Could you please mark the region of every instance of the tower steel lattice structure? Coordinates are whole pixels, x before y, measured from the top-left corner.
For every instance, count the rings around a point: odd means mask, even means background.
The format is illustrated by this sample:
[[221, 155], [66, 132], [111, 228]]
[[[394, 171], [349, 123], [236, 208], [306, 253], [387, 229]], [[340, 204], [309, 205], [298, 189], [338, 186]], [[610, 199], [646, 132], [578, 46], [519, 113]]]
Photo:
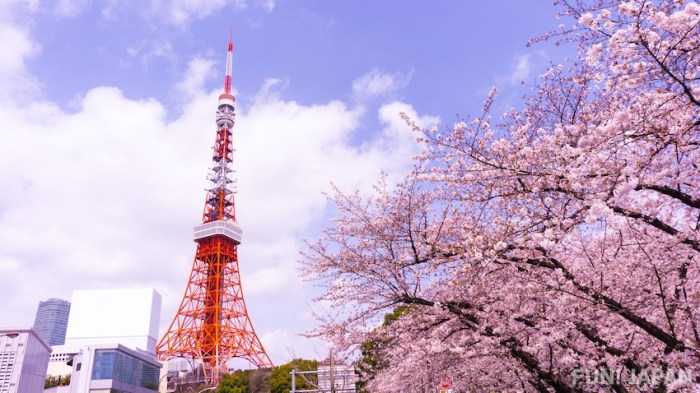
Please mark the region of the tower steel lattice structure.
[[232, 173], [233, 145], [232, 136], [235, 114], [234, 110], [235, 98], [231, 93], [232, 49], [232, 39], [228, 47], [224, 92], [219, 97], [216, 117], [217, 131], [213, 150], [212, 167], [209, 174], [210, 187], [207, 191], [201, 225], [194, 228], [194, 238], [197, 248], [188, 283], [178, 311], [168, 329], [158, 344], [157, 351], [160, 360], [169, 360], [175, 358], [188, 358], [202, 363], [206, 384], [211, 387], [217, 384], [223, 372], [228, 372], [228, 361], [234, 358], [246, 359], [258, 368], [269, 367], [273, 365], [254, 329], [247, 311], [242, 288], [237, 249], [242, 239], [242, 231], [236, 219], [234, 192]]

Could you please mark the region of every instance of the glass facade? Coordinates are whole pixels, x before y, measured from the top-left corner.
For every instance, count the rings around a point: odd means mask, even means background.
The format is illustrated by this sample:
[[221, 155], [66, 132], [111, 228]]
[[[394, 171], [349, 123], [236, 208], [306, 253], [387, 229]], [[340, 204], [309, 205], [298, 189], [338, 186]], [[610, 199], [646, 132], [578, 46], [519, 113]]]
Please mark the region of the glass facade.
[[158, 381], [159, 369], [155, 366], [149, 364], [140, 359], [128, 355], [119, 351], [113, 350], [97, 350], [95, 353], [92, 375], [92, 380], [116, 380], [124, 383], [149, 389], [156, 390]]

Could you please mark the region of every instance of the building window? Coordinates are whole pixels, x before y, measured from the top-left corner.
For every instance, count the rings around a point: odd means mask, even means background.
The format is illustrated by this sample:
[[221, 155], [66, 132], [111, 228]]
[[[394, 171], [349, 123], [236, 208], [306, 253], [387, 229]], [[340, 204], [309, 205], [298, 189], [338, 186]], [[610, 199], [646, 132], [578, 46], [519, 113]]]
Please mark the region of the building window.
[[158, 367], [147, 363], [139, 359], [117, 351], [109, 350], [97, 350], [95, 353], [92, 379], [96, 380], [103, 379], [109, 379], [121, 382], [135, 386], [140, 386], [149, 389], [156, 390], [159, 375], [159, 371]]
[[96, 380], [105, 379], [113, 379], [113, 375], [115, 362], [116, 352], [110, 350], [102, 351], [104, 350], [99, 350], [95, 352], [94, 363], [92, 374], [92, 379]]
[[157, 386], [160, 372], [159, 368], [155, 366], [147, 364], [144, 364], [140, 386], [146, 388], [150, 389], [157, 390]]

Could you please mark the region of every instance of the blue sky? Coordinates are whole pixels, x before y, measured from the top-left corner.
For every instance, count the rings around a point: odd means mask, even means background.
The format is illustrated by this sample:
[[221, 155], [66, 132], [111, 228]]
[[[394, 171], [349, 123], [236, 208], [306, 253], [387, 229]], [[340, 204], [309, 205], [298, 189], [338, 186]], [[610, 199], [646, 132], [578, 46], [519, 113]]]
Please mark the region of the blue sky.
[[169, 323], [182, 295], [194, 252], [191, 231], [200, 218], [215, 127], [216, 98], [221, 89], [229, 31], [234, 30], [233, 86], [238, 100], [235, 138], [239, 219], [245, 233], [240, 255], [244, 291], [255, 327], [275, 362], [286, 362], [294, 356], [323, 357], [322, 343], [309, 341], [297, 334], [315, 326], [311, 311], [324, 309], [311, 301], [317, 289], [297, 278], [296, 263], [304, 238], [313, 239], [333, 214], [322, 194], [333, 182], [343, 189], [367, 192], [383, 168], [395, 179], [408, 171], [411, 156], [419, 152], [410, 130], [397, 115], [405, 111], [423, 127], [455, 123], [457, 116], [478, 115], [489, 88], [498, 86], [497, 112], [517, 104], [527, 91], [520, 82], [532, 84], [551, 62], [560, 63], [569, 50], [541, 44], [526, 49], [528, 39], [542, 34], [560, 24], [550, 0], [439, 1], [181, 0], [115, 1], [64, 0], [48, 1], [0, 0], [0, 125], [0, 298], [0, 326], [31, 326], [38, 301], [53, 297], [69, 298], [73, 289], [154, 287], [163, 293], [162, 326]]
[[[420, 1], [393, 2], [315, 1], [300, 0], [212, 7], [211, 14], [176, 16], [168, 8], [187, 1], [119, 2], [110, 7], [100, 2], [77, 1], [76, 16], [58, 17], [50, 8], [51, 1], [40, 7], [29, 25], [35, 42], [41, 45], [41, 53], [28, 61], [29, 69], [40, 79], [46, 98], [64, 104], [92, 87], [104, 85], [117, 86], [130, 98], [155, 98], [167, 104], [172, 116], [177, 114], [177, 94], [173, 87], [186, 71], [187, 63], [194, 57], [210, 58], [223, 68], [223, 55], [230, 28], [235, 32], [235, 84], [241, 98], [252, 97], [267, 77], [283, 78], [288, 84], [282, 97], [307, 105], [338, 99], [349, 100], [351, 81], [372, 69], [391, 74], [400, 74], [410, 79], [395, 96], [413, 104], [420, 111], [435, 114], [464, 113], [481, 104], [483, 93], [512, 73], [522, 56], [541, 66], [550, 60], [541, 47], [526, 50], [525, 41], [557, 26], [555, 11], [549, 0], [449, 1], [438, 2]], [[215, 72], [207, 77], [206, 86], [215, 89], [223, 79]], [[526, 73], [526, 81], [531, 82], [536, 73]]]

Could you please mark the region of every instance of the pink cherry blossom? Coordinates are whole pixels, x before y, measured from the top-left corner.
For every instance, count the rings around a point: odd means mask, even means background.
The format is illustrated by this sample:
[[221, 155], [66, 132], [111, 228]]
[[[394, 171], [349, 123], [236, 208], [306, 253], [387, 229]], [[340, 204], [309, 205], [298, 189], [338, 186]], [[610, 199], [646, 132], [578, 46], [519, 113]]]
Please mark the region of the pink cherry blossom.
[[[700, 392], [700, 147], [700, 5], [693, 1], [562, 1], [563, 14], [572, 17], [571, 28], [553, 32], [541, 38], [579, 43], [579, 61], [549, 69], [521, 111], [506, 114], [499, 123], [489, 119], [495, 91], [488, 96], [483, 113], [447, 129], [422, 130], [407, 118], [425, 149], [412, 173], [395, 186], [383, 178], [370, 198], [337, 190], [329, 197], [339, 214], [319, 240], [310, 243], [302, 258], [303, 274], [326, 288], [319, 300], [332, 306], [314, 333], [328, 338], [357, 358], [361, 344], [374, 343], [371, 355], [378, 365], [363, 375], [371, 392], [431, 392], [442, 378], [450, 377], [457, 392], [555, 392]], [[586, 382], [595, 370], [620, 370], [621, 378], [606, 384]], [[631, 376], [661, 372], [666, 376], [642, 385]], [[406, 308], [394, 322], [382, 324], [383, 316], [401, 306]], [[696, 373], [693, 380], [672, 379], [680, 373]]]

